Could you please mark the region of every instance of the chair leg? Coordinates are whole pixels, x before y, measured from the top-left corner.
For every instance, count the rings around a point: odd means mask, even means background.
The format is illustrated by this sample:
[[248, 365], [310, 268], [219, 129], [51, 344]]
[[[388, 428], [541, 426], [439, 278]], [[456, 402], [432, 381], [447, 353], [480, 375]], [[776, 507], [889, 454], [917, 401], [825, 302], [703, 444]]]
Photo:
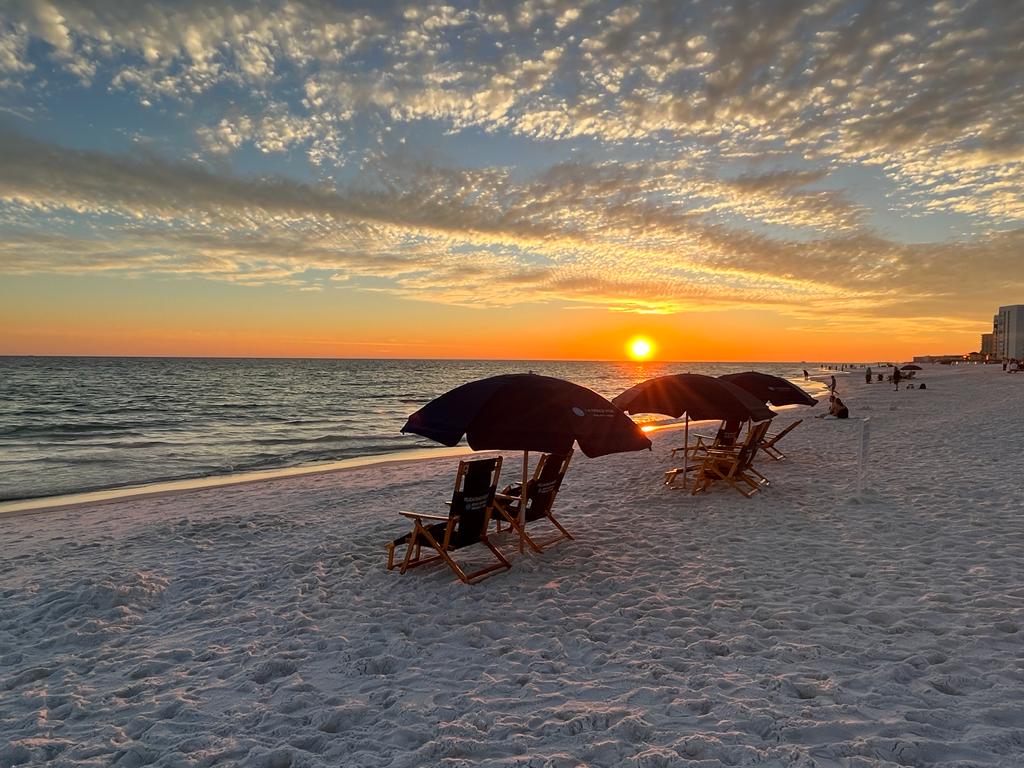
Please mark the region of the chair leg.
[[534, 552], [539, 554], [543, 552], [543, 549], [518, 522], [518, 519], [512, 524], [510, 520], [510, 529], [514, 530], [519, 536]]
[[517, 518], [508, 510], [504, 508], [497, 508], [500, 516], [504, 518], [508, 526], [507, 530], [516, 532], [530, 547], [536, 553], [540, 554], [543, 550], [529, 535], [520, 525]]
[[[413, 560], [413, 551], [418, 548], [418, 540], [420, 525], [418, 521], [414, 523], [414, 530], [409, 540], [406, 545], [406, 550], [400, 571], [403, 576], [409, 568]], [[420, 560], [417, 556], [416, 561]]]
[[770, 486], [771, 484], [770, 480], [752, 466], [748, 466], [746, 471], [752, 474], [757, 477], [759, 483], [766, 486]]
[[[683, 475], [684, 478], [683, 489], [686, 489], [686, 473], [691, 472], [700, 473], [700, 464], [692, 464], [686, 467], [680, 467], [669, 470], [665, 472], [665, 478], [664, 485], [675, 489], [675, 482], [679, 475]], [[695, 476], [695, 483], [697, 478]]]
[[430, 545], [438, 552], [440, 559], [443, 559], [456, 574], [464, 583], [469, 583], [468, 577], [459, 565], [454, 561], [441, 544], [437, 542], [427, 529], [421, 528], [424, 537]]
[[574, 538], [554, 517], [554, 516], [549, 513], [547, 516], [551, 523], [562, 533], [563, 537], [570, 540], [574, 540]]
[[478, 582], [484, 577], [496, 571], [503, 570], [507, 570], [511, 568], [511, 564], [491, 542], [487, 539], [481, 539], [482, 543], [486, 545], [499, 562], [485, 567], [465, 576], [464, 582], [470, 584]]
[[549, 513], [545, 516], [553, 526], [559, 533], [543, 540], [539, 541], [524, 530], [522, 535], [524, 539], [535, 552], [541, 553], [558, 543], [565, 540], [574, 540], [574, 537]]
[[691, 492], [691, 495], [696, 495], [701, 492], [707, 490], [714, 478], [709, 477], [703, 465], [699, 470], [697, 475], [694, 480], [694, 486]]
[[727, 481], [731, 487], [732, 487], [739, 493], [745, 497], [749, 498], [759, 490], [756, 486], [748, 491], [744, 491], [739, 485], [733, 478], [726, 478]]

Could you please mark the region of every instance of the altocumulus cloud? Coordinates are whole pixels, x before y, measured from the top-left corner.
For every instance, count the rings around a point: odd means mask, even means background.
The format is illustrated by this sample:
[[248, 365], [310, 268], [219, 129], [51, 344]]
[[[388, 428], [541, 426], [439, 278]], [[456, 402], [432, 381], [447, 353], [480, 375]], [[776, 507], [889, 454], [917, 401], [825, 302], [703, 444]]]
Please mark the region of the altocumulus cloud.
[[[15, 0], [0, 24], [0, 107], [45, 123], [67, 92], [81, 91], [101, 111], [108, 102], [130, 116], [158, 113], [162, 128], [141, 117], [121, 134], [101, 127], [72, 139], [51, 129], [38, 139], [22, 119], [0, 135], [0, 252], [6, 272], [97, 272], [190, 274], [245, 283], [370, 287], [421, 300], [463, 304], [526, 301], [571, 302], [623, 311], [671, 312], [707, 306], [763, 305], [812, 323], [837, 314], [876, 323], [877, 315], [961, 327], [967, 321], [949, 309], [953, 290], [965, 312], [986, 307], [986, 284], [1024, 289], [1021, 261], [1024, 166], [1024, 12], [1013, 2], [714, 2], [617, 4], [596, 2], [474, 3], [132, 2]], [[922, 222], [936, 221], [935, 234], [922, 237]]]

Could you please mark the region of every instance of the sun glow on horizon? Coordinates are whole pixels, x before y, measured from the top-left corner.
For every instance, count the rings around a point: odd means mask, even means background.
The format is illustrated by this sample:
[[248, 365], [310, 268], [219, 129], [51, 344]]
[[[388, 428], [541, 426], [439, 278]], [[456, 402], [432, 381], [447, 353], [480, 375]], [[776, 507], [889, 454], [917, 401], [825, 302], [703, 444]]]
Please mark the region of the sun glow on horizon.
[[645, 361], [651, 358], [654, 351], [654, 346], [651, 340], [642, 336], [631, 338], [627, 345], [627, 350], [630, 358], [636, 361]]

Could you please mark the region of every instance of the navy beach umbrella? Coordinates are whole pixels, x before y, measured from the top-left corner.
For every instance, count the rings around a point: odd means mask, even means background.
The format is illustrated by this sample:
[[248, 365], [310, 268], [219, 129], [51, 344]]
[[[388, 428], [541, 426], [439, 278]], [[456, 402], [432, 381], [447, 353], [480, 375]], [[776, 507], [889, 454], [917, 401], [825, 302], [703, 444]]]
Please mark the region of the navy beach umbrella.
[[613, 399], [613, 403], [627, 413], [657, 413], [677, 418], [685, 415], [692, 420], [718, 419], [730, 421], [761, 421], [772, 418], [776, 415], [760, 400], [735, 384], [720, 378], [698, 374], [671, 374], [646, 380], [628, 389]]
[[447, 446], [455, 446], [464, 435], [473, 450], [518, 450], [566, 454], [576, 442], [587, 457], [651, 448], [651, 443], [636, 424], [604, 397], [589, 389], [561, 379], [534, 374], [505, 374], [491, 377], [464, 384], [438, 397], [410, 416], [401, 432], [418, 434]]
[[792, 382], [780, 377], [753, 371], [727, 374], [718, 377], [722, 380], [730, 382], [751, 394], [763, 403], [769, 403], [775, 406], [792, 405], [802, 405], [813, 406], [817, 404], [818, 400]]

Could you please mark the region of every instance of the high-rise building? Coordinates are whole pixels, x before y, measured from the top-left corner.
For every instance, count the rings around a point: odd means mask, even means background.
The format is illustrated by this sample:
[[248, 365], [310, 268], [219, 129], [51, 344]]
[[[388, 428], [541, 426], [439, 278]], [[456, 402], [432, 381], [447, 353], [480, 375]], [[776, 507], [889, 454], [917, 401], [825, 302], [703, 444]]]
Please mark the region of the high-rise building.
[[983, 333], [981, 337], [980, 355], [990, 356], [994, 355], [994, 333]]
[[999, 308], [999, 312], [994, 319], [994, 343], [996, 356], [1005, 359], [1024, 359], [1024, 305], [1007, 305]]

